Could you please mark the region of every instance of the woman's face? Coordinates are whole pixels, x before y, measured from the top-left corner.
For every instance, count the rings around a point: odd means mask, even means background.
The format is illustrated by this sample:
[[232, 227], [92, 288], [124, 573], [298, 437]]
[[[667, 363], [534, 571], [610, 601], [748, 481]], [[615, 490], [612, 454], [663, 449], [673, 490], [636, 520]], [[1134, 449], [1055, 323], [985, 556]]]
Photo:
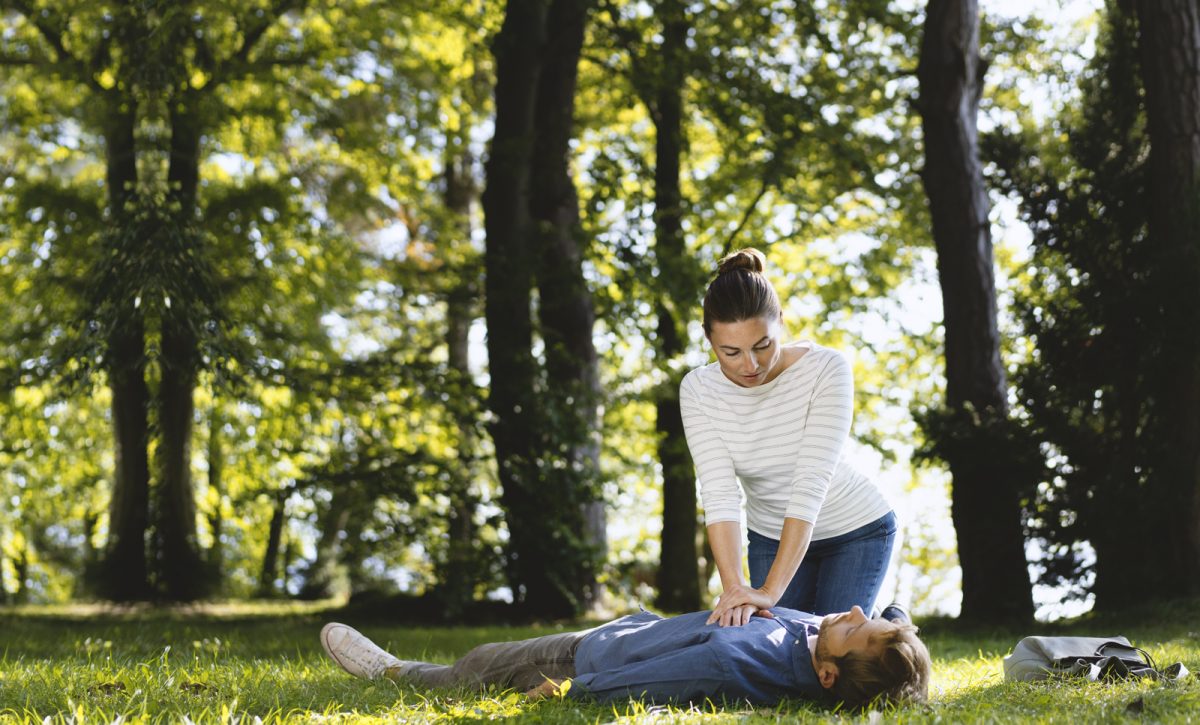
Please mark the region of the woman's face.
[[743, 387], [753, 387], [772, 380], [779, 372], [778, 366], [781, 359], [780, 336], [782, 328], [780, 320], [760, 317], [736, 322], [725, 323], [713, 322], [708, 338], [716, 354], [721, 370], [728, 379]]

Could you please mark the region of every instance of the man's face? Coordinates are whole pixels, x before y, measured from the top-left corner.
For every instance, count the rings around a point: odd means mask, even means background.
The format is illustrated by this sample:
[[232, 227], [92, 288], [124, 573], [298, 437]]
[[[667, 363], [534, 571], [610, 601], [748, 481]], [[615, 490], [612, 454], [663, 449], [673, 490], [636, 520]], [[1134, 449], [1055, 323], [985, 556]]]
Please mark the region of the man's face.
[[860, 607], [855, 606], [848, 612], [828, 615], [821, 621], [816, 650], [817, 661], [827, 661], [831, 658], [843, 657], [850, 652], [870, 652], [873, 637], [898, 628], [898, 624], [882, 619], [869, 619]]
[[721, 370], [728, 379], [743, 387], [754, 387], [772, 379], [781, 357], [780, 343], [781, 323], [779, 319], [769, 319], [759, 317], [732, 323], [712, 322], [709, 340], [714, 349]]

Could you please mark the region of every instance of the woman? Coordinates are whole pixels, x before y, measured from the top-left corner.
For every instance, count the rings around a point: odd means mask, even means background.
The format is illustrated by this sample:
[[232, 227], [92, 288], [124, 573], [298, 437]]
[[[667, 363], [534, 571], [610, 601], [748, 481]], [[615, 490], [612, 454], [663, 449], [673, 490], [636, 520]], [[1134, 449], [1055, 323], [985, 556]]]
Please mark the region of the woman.
[[[897, 529], [892, 509], [872, 482], [840, 459], [849, 432], [853, 399], [851, 366], [841, 354], [811, 342], [783, 343], [781, 301], [763, 273], [764, 255], [748, 248], [723, 258], [703, 300], [703, 326], [718, 362], [692, 370], [681, 383], [680, 400], [687, 441], [698, 473], [709, 539], [724, 590], [709, 620], [724, 626], [745, 624], [754, 613], [777, 605], [820, 614], [850, 610], [855, 604], [870, 613], [885, 574]], [[739, 480], [745, 493], [750, 583], [742, 575]]]

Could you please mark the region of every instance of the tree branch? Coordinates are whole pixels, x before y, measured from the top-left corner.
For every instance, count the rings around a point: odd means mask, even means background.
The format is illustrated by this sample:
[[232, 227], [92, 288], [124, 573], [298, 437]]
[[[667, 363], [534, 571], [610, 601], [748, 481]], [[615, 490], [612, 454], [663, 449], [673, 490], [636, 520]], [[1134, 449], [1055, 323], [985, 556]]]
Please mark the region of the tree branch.
[[[0, 9], [6, 8], [21, 14], [39, 33], [55, 53], [56, 59], [51, 65], [65, 75], [96, 90], [103, 90], [88, 71], [86, 65], [66, 49], [62, 30], [52, 27], [50, 23], [40, 17], [36, 10], [25, 0], [0, 0]], [[37, 65], [36, 61], [19, 65]]]
[[7, 67], [36, 66], [43, 64], [36, 59], [25, 57], [12, 56], [4, 55], [0, 55], [0, 66]]
[[301, 10], [308, 4], [308, 0], [277, 0], [269, 11], [265, 12], [258, 23], [245, 29], [243, 33], [243, 42], [235, 53], [219, 65], [213, 75], [214, 81], [211, 85], [216, 86], [237, 75], [244, 73], [252, 66], [248, 61], [250, 54], [272, 26], [287, 13], [293, 10]]
[[760, 189], [758, 193], [746, 209], [738, 225], [729, 235], [722, 246], [721, 259], [731, 253], [732, 249], [732, 245], [736, 238], [747, 225], [749, 221], [756, 209], [758, 203], [761, 201], [772, 186], [772, 185], [764, 175]]
[[[654, 94], [648, 84], [652, 78], [652, 74], [644, 56], [646, 42], [640, 33], [621, 22], [619, 8], [610, 0], [602, 0], [598, 9], [607, 12], [611, 22], [603, 25], [597, 21], [597, 25], [602, 25], [610, 31], [616, 40], [622, 43], [629, 58], [629, 71], [624, 74], [631, 82], [635, 91], [645, 106], [653, 113], [655, 104]], [[660, 80], [655, 77], [655, 83]]]

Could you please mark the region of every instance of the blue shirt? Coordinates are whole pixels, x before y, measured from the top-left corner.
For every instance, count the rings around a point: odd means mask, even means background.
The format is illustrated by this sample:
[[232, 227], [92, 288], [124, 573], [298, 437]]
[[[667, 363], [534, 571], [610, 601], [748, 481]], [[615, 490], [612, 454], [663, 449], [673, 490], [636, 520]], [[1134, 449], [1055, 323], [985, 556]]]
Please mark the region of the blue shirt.
[[754, 704], [773, 705], [786, 698], [819, 699], [825, 697], [812, 663], [807, 637], [818, 632], [820, 617], [790, 609], [773, 607], [774, 619], [753, 616], [747, 625], [724, 627], [704, 624], [710, 612], [699, 612], [668, 618], [644, 611], [601, 626], [582, 639], [575, 654], [576, 673], [568, 695], [592, 698], [602, 701], [638, 698], [656, 701], [744, 700]]

